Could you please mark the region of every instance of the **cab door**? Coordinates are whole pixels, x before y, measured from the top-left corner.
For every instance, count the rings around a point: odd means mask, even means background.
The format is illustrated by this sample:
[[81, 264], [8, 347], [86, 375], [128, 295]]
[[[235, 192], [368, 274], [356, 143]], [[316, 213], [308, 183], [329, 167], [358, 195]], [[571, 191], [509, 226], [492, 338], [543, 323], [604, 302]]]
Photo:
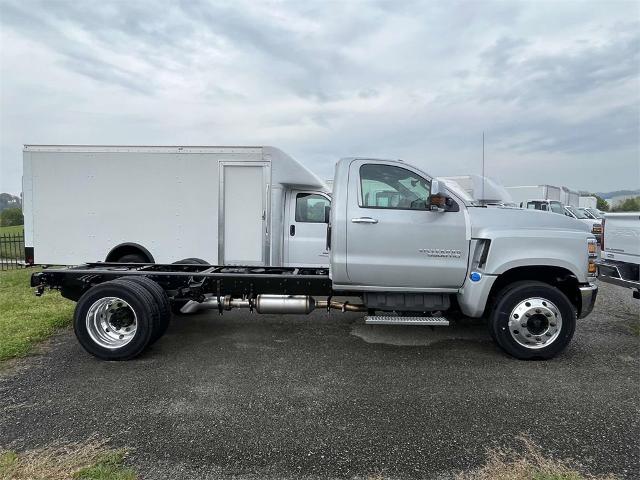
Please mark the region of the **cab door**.
[[326, 247], [327, 227], [325, 220], [325, 208], [331, 206], [331, 201], [327, 194], [312, 191], [292, 190], [287, 193], [287, 202], [285, 241], [285, 257], [287, 266], [317, 266], [328, 267], [329, 261], [329, 255]]
[[457, 204], [457, 211], [442, 212], [429, 210], [430, 180], [417, 170], [401, 162], [366, 160], [354, 160], [349, 167], [347, 210], [347, 250], [346, 254], [347, 274], [350, 284], [373, 287], [398, 287], [416, 289], [457, 289], [464, 283], [467, 270], [469, 243], [465, 205]]

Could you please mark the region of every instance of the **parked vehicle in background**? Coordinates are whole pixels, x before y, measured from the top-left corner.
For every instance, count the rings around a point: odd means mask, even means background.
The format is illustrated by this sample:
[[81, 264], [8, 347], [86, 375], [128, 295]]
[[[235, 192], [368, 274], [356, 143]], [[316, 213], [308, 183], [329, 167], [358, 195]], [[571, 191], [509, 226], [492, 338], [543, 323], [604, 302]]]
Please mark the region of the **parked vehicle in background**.
[[521, 204], [522, 208], [538, 210], [550, 212], [565, 215], [564, 205], [560, 201], [540, 199], [535, 200], [527, 200]]
[[604, 212], [595, 208], [590, 208], [588, 207], [584, 209], [594, 217], [598, 219], [604, 219], [606, 212]]
[[601, 248], [601, 257], [598, 263], [598, 277], [602, 281], [633, 289], [633, 297], [640, 299], [640, 212], [626, 212], [624, 213], [606, 213], [603, 222], [603, 232]]
[[580, 196], [578, 206], [584, 208], [589, 208], [596, 209], [597, 207], [597, 198], [594, 196]]
[[495, 206], [505, 206], [516, 205], [506, 188], [493, 179], [474, 174], [472, 175], [467, 175], [440, 177], [447, 185], [461, 189], [471, 197], [482, 205]]
[[564, 206], [565, 214], [580, 221], [586, 225], [590, 230], [600, 244], [601, 239], [602, 229], [602, 224], [600, 221], [596, 221], [590, 217], [578, 208], [571, 206]]
[[[154, 264], [136, 265], [92, 263], [66, 269], [47, 269], [33, 275], [31, 283], [41, 295], [47, 287], [60, 288], [62, 295], [78, 302], [74, 318], [75, 333], [83, 348], [99, 358], [116, 360], [135, 357], [164, 333], [169, 321], [171, 304], [186, 302], [180, 311], [186, 313], [200, 309], [228, 310], [243, 307], [258, 313], [308, 313], [317, 308], [365, 312], [367, 324], [422, 325], [448, 325], [450, 313], [487, 318], [490, 333], [501, 348], [520, 359], [549, 359], [563, 350], [571, 340], [578, 320], [592, 312], [598, 289], [595, 283], [596, 240], [575, 221], [565, 216], [512, 208], [487, 208], [405, 162], [364, 158], [345, 158], [336, 164], [328, 240], [330, 270], [321, 268]], [[361, 303], [339, 302], [334, 298], [339, 295], [358, 296]]]
[[554, 186], [544, 184], [546, 185], [518, 186], [505, 187], [506, 191], [510, 194], [514, 203], [522, 208], [528, 208], [526, 203], [532, 199], [555, 201], [561, 202], [561, 188]]
[[280, 150], [272, 147], [195, 147], [26, 145], [23, 150], [24, 172], [23, 179], [26, 257], [32, 264], [75, 264], [87, 261], [169, 263], [181, 259], [200, 259], [213, 264], [328, 266], [325, 213], [331, 202], [326, 184], [310, 171]]
[[571, 206], [575, 206], [575, 207], [579, 206], [579, 201], [580, 197], [579, 192], [572, 190], [567, 187], [563, 186], [561, 189], [561, 193], [560, 200], [564, 205]]

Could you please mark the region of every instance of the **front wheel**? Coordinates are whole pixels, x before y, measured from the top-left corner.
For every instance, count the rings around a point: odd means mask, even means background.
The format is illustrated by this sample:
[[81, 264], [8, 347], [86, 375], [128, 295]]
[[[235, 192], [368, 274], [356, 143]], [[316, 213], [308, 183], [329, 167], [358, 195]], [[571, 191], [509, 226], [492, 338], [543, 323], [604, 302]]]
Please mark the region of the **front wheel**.
[[572, 339], [576, 324], [576, 310], [565, 294], [555, 287], [542, 282], [532, 281], [522, 281], [508, 286], [499, 293], [489, 319], [489, 326], [492, 336], [501, 348], [511, 355], [519, 359], [550, 359], [565, 349]]

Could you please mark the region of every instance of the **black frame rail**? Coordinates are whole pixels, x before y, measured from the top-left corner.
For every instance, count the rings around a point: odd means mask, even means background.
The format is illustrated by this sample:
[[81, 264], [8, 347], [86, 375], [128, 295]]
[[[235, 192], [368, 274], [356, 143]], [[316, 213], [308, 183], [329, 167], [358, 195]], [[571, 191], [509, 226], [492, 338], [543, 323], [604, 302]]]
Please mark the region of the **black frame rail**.
[[114, 263], [98, 262], [69, 267], [45, 267], [43, 271], [34, 273], [31, 278], [31, 286], [36, 288], [36, 294], [41, 295], [47, 288], [60, 290], [64, 297], [76, 300], [87, 290], [93, 286], [114, 279], [129, 276], [144, 276], [152, 279], [162, 286], [170, 298], [189, 299], [200, 299], [206, 294], [225, 295], [252, 298], [259, 294], [271, 294], [331, 296], [332, 292], [328, 268], [281, 267], [185, 264]]

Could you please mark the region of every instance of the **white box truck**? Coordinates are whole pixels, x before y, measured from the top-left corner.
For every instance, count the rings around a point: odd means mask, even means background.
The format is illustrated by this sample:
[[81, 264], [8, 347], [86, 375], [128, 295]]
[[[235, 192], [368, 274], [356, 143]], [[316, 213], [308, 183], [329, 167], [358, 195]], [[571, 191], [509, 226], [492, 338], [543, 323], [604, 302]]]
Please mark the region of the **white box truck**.
[[325, 208], [330, 206], [329, 190], [325, 183], [305, 167], [283, 152], [273, 147], [215, 147], [25, 145], [23, 153], [24, 168], [23, 179], [26, 254], [28, 262], [42, 264], [78, 264], [90, 259], [94, 261], [146, 263], [171, 263], [183, 259], [221, 265], [310, 266], [328, 266]]
[[597, 207], [597, 198], [594, 196], [580, 196], [579, 201], [579, 207], [582, 208], [596, 209]]
[[507, 191], [511, 196], [515, 204], [526, 209], [526, 203], [531, 200], [545, 200], [561, 202], [561, 188], [559, 187], [543, 184], [545, 185], [517, 186], [505, 187]]
[[453, 185], [454, 188], [459, 188], [466, 192], [472, 198], [484, 205], [505, 205], [509, 206], [514, 204], [512, 197], [504, 187], [496, 181], [490, 178], [474, 174], [469, 175], [465, 175], [441, 177], [443, 181], [449, 185]]
[[580, 197], [579, 192], [570, 189], [570, 188], [563, 186], [561, 189], [561, 196], [560, 200], [564, 205], [568, 206], [579, 207], [579, 199]]

